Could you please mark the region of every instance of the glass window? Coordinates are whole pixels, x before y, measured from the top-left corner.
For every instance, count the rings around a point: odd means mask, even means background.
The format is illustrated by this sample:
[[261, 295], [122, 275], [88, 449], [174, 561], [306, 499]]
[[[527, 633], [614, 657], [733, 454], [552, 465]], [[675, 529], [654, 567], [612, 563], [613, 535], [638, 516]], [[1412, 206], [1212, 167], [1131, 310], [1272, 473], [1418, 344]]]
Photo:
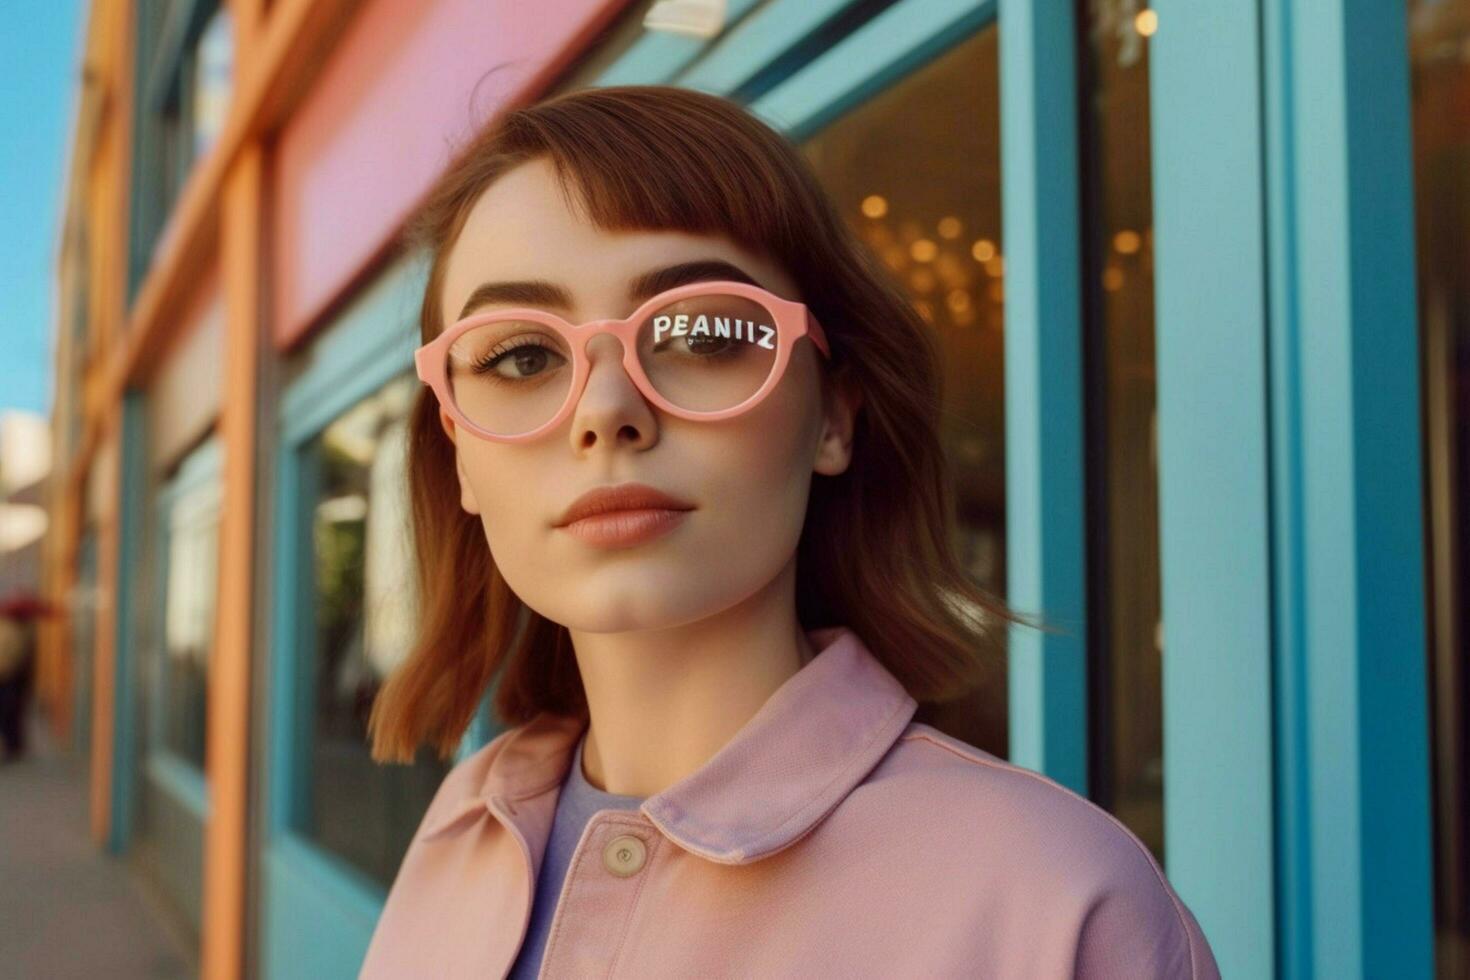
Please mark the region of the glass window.
[[192, 155], [196, 160], [205, 154], [222, 131], [230, 98], [233, 54], [233, 27], [228, 7], [220, 7], [214, 11], [200, 37], [196, 51], [192, 82], [192, 114], [194, 119]]
[[1159, 545], [1148, 39], [1154, 25], [1145, 0], [1087, 0], [1081, 22], [1086, 32], [1079, 54], [1085, 100], [1080, 107], [1083, 221], [1085, 368], [1087, 399], [1089, 578], [1090, 795], [1131, 828], [1164, 861], [1161, 577]]
[[78, 757], [90, 768], [92, 755], [88, 748], [91, 742], [93, 699], [93, 671], [98, 605], [97, 574], [98, 531], [95, 522], [88, 520], [79, 538], [76, 582], [71, 587], [66, 605], [70, 612], [71, 674], [74, 684], [74, 700], [69, 738], [70, 746], [81, 749]]
[[130, 239], [128, 296], [130, 300], [154, 259], [163, 229], [199, 157], [210, 147], [221, 132], [230, 97], [234, 42], [232, 22], [227, 5], [217, 0], [136, 0], [134, 12], [134, 43], [138, 84], [138, 116], [133, 151], [133, 207], [129, 216], [136, 229]]
[[221, 490], [217, 469], [200, 477], [190, 472], [210, 447], [206, 447], [185, 460], [165, 493], [164, 538], [164, 599], [162, 633], [162, 656], [156, 660], [154, 682], [158, 709], [156, 739], [166, 749], [202, 770], [205, 766], [206, 718], [208, 668], [214, 639], [217, 588], [217, 561]]
[[[894, 273], [937, 335], [943, 359], [943, 439], [956, 483], [958, 549], [977, 583], [998, 595], [1005, 595], [1004, 308], [1004, 261], [1001, 237], [997, 31], [993, 25], [963, 41], [803, 142], [801, 149], [851, 225]], [[1005, 690], [980, 690], [957, 704], [924, 707], [935, 712], [930, 723], [1004, 757], [1007, 751]]]
[[370, 756], [366, 719], [382, 682], [410, 651], [415, 632], [416, 602], [406, 477], [406, 423], [418, 381], [403, 375], [348, 410], [303, 449], [310, 508], [311, 571], [314, 584], [314, 627], [300, 681], [310, 689], [310, 731], [308, 797], [300, 811], [306, 824], [299, 829], [325, 848], [385, 885], [390, 884], [415, 829], [450, 765], [424, 746], [413, 764], [379, 765]]
[[1427, 559], [1429, 595], [1429, 662], [1435, 862], [1435, 902], [1437, 975], [1442, 978], [1470, 978], [1470, 766], [1470, 290], [1470, 72], [1470, 0], [1411, 0], [1408, 6], [1412, 86], [1413, 144], [1426, 479]]

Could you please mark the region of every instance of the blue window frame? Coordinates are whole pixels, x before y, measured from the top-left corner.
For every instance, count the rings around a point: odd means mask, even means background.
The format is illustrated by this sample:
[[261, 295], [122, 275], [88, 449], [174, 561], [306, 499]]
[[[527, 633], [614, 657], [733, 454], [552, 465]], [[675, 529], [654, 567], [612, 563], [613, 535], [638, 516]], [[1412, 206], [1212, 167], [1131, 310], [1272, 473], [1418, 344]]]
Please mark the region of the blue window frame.
[[[138, 630], [141, 614], [136, 601], [121, 602], [113, 623], [114, 652], [112, 685], [113, 711], [111, 741], [113, 746], [108, 850], [116, 855], [125, 851], [131, 839], [137, 802], [136, 783], [139, 751], [136, 737], [138, 706]], [[144, 527], [147, 516], [146, 392], [132, 387], [123, 393], [121, 431], [115, 451], [121, 454], [117, 539], [114, 572], [118, 595], [130, 595], [144, 554]]]
[[[350, 975], [359, 965], [403, 850], [448, 765], [428, 755], [410, 766], [370, 764], [365, 737], [365, 712], [381, 672], [371, 665], [401, 654], [407, 612], [380, 601], [401, 583], [382, 579], [383, 570], [402, 572], [401, 562], [374, 560], [375, 552], [404, 545], [391, 536], [402, 530], [401, 463], [392, 464], [392, 446], [402, 452], [403, 422], [418, 384], [409, 367], [418, 341], [417, 315], [428, 271], [422, 256], [403, 256], [379, 276], [341, 316], [291, 359], [295, 376], [281, 399], [276, 495], [267, 807], [263, 897], [263, 957], [269, 975]], [[464, 740], [458, 758], [489, 737], [483, 708]]]
[[1162, 562], [1168, 650], [1164, 672], [1166, 797], [1171, 878], [1201, 887], [1191, 896], [1226, 976], [1430, 976], [1432, 968], [1424, 606], [1406, 23], [1404, 5], [1348, 2], [1221, 4], [1158, 0], [1152, 68]]
[[[1009, 758], [1085, 792], [1086, 736], [1083, 494], [1074, 36], [1070, 2], [996, 3], [989, 0], [902, 0], [872, 17], [752, 103], [751, 109], [795, 140], [804, 140], [960, 42], [995, 23], [1000, 33], [999, 69], [1005, 318], [1006, 575], [1009, 604], [1028, 612], [1041, 612], [1065, 632], [1043, 634], [1025, 628], [1013, 631], [1009, 640], [1008, 709]], [[745, 78], [740, 51], [732, 42], [726, 52], [716, 51], [720, 72], [697, 68], [689, 77], [699, 83]], [[775, 2], [759, 10], [764, 20], [774, 20], [798, 5]], [[757, 40], [765, 31], [750, 28]]]
[[124, 473], [118, 594], [128, 597], [118, 618], [116, 710], [113, 763], [114, 811], [110, 850], [143, 853], [166, 901], [196, 936], [201, 926], [204, 832], [211, 810], [205, 767], [209, 662], [215, 634], [218, 520], [221, 485], [221, 446], [211, 434], [180, 458], [161, 482], [151, 503], [145, 503], [148, 484], [143, 416], [146, 393], [137, 390], [124, 397]]

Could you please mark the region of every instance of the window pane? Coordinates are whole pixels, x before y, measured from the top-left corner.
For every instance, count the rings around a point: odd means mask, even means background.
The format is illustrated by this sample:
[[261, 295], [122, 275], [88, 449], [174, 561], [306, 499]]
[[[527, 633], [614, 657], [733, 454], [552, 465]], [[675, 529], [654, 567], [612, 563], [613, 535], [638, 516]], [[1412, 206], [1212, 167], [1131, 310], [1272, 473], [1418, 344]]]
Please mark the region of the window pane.
[[180, 492], [170, 508], [167, 535], [167, 579], [164, 616], [164, 655], [159, 666], [163, 744], [173, 752], [204, 770], [208, 665], [214, 637], [221, 486], [217, 476]]
[[[943, 360], [943, 441], [956, 483], [958, 551], [976, 583], [999, 595], [1005, 595], [1004, 311], [1003, 258], [1001, 242], [997, 31], [990, 25], [818, 132], [801, 148], [849, 222], [895, 274], [938, 337]], [[1007, 751], [1005, 690], [981, 690], [935, 713], [931, 724], [1004, 757]]]
[[[90, 746], [93, 703], [94, 657], [98, 613], [97, 576], [98, 532], [95, 524], [89, 520], [80, 536], [78, 548], [77, 578], [68, 596], [67, 605], [72, 611], [70, 640], [75, 696], [72, 711], [72, 745]], [[91, 752], [84, 752], [81, 757], [84, 765], [91, 767]]]
[[213, 13], [199, 40], [196, 56], [196, 68], [192, 79], [193, 155], [196, 160], [205, 154], [223, 129], [230, 96], [233, 53], [233, 34], [231, 17], [228, 7], [221, 7]]
[[315, 474], [311, 537], [316, 595], [314, 645], [308, 682], [314, 692], [308, 803], [304, 833], [385, 885], [390, 883], [421, 817], [450, 765], [425, 747], [413, 764], [376, 764], [370, 757], [366, 719], [383, 680], [408, 654], [414, 633], [416, 610], [406, 477], [406, 421], [418, 384], [414, 377], [400, 377], [335, 420], [308, 449], [307, 470]]
[[1423, 387], [1428, 559], [1432, 758], [1436, 883], [1437, 975], [1443, 978], [1470, 978], [1470, 770], [1470, 572], [1470, 342], [1470, 0], [1413, 0], [1409, 7], [1420, 326]]
[[1156, 402], [1148, 47], [1151, 19], [1143, 0], [1086, 0], [1080, 21], [1086, 33], [1080, 51], [1086, 100], [1081, 107], [1083, 190], [1084, 315], [1089, 457], [1089, 630], [1091, 796], [1127, 824], [1163, 862], [1162, 637], [1156, 442]]

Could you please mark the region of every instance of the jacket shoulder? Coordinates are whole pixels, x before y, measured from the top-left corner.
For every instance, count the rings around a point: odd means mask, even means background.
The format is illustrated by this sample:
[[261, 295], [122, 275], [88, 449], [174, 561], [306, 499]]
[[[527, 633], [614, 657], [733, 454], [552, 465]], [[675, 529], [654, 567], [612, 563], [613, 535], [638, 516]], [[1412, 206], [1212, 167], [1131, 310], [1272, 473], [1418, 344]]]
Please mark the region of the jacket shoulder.
[[1159, 970], [1146, 975], [1197, 978], [1218, 977], [1218, 971], [1198, 923], [1173, 888], [1153, 854], [1131, 829], [1102, 807], [1044, 774], [1015, 764], [921, 722], [910, 722], [869, 781], [875, 791], [882, 785], [918, 806], [901, 805], [892, 797], [884, 806], [898, 806], [907, 824], [922, 831], [932, 841], [943, 841], [944, 860], [951, 871], [994, 882], [999, 867], [1007, 880], [1047, 907], [1077, 909], [1077, 975], [1090, 975], [1090, 966], [1105, 974], [1108, 964], [1152, 965]]
[[919, 721], [911, 721], [873, 775], [910, 799], [927, 802], [912, 817], [941, 835], [954, 823], [958, 832], [975, 836], [976, 827], [983, 827], [983, 841], [1005, 844], [1012, 854], [1035, 859], [1034, 871], [1053, 869], [1071, 884], [1100, 884], [1110, 877], [1125, 873], [1147, 880], [1154, 879], [1146, 847], [1122, 822], [1090, 800], [1037, 771], [1017, 765]]

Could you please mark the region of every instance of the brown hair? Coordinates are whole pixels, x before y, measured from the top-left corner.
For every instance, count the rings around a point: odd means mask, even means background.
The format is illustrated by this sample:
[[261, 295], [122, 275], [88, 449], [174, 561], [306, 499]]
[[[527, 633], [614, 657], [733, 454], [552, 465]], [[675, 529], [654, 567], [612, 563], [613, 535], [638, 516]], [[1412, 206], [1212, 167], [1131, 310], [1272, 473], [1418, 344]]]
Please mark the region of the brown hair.
[[[461, 152], [405, 230], [404, 244], [428, 249], [431, 263], [419, 319], [425, 343], [445, 328], [440, 300], [446, 259], [479, 195], [502, 174], [531, 158], [550, 158], [568, 200], [574, 186], [590, 219], [606, 230], [667, 230], [719, 235], [781, 263], [799, 286], [802, 299], [825, 327], [832, 350], [822, 383], [854, 384], [861, 394], [850, 466], [839, 476], [814, 475], [798, 556], [797, 613], [804, 629], [843, 624], [854, 630], [927, 712], [982, 686], [991, 691], [990, 709], [1004, 704], [1003, 635], [1008, 620], [1038, 627], [969, 580], [952, 550], [953, 492], [938, 433], [940, 404], [938, 352], [927, 325], [883, 266], [842, 220], [795, 146], [732, 100], [674, 86], [628, 85], [576, 90], [505, 113]], [[407, 760], [427, 741], [445, 758], [454, 751], [488, 685], [499, 676], [493, 707], [504, 724], [519, 725], [543, 710], [586, 717], [587, 705], [568, 630], [532, 611], [512, 592], [491, 558], [480, 519], [461, 510], [452, 443], [440, 428], [435, 395], [423, 386], [410, 416], [408, 463], [422, 629], [413, 651], [382, 686], [368, 719], [375, 760]], [[983, 741], [1004, 744], [1000, 710], [988, 710]]]

